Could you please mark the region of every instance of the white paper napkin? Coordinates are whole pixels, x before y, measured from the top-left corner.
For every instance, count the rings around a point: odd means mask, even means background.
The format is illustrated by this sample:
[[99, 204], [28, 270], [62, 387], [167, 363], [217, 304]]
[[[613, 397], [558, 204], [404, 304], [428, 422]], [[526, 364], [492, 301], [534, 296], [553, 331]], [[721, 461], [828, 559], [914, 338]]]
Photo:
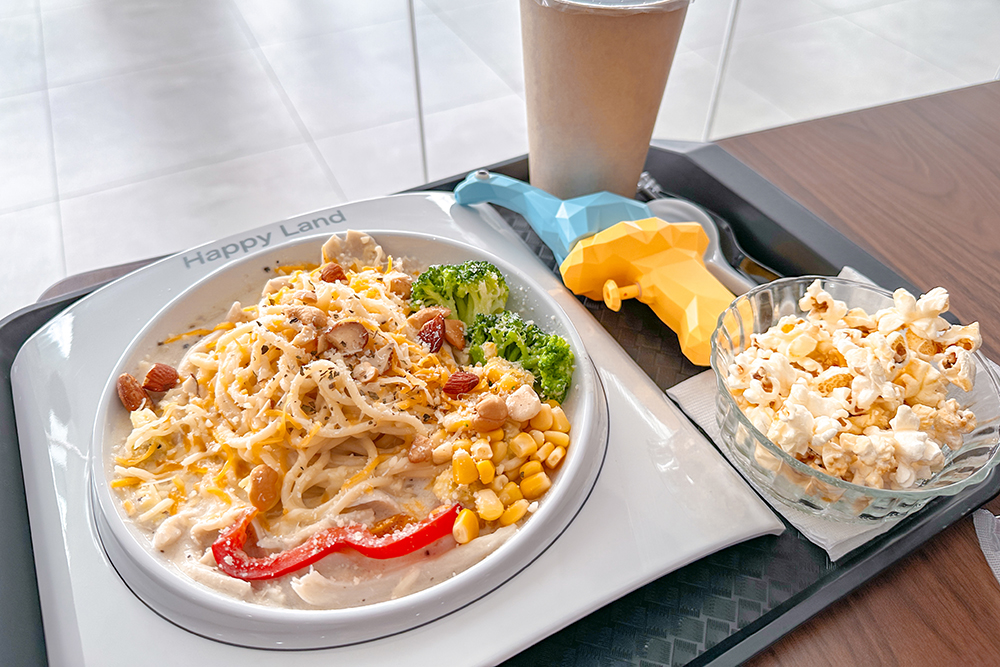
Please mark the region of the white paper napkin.
[[[836, 561], [851, 551], [895, 526], [899, 519], [892, 520], [872, 525], [850, 523], [822, 518], [787, 506], [752, 480], [744, 476], [747, 482], [779, 513], [808, 539], [825, 550], [832, 561]], [[716, 417], [716, 405], [717, 387], [714, 371], [708, 370], [667, 390], [667, 394], [675, 401], [689, 418], [700, 426], [713, 441], [720, 442], [720, 432]], [[725, 447], [718, 446], [725, 456], [736, 467]]]

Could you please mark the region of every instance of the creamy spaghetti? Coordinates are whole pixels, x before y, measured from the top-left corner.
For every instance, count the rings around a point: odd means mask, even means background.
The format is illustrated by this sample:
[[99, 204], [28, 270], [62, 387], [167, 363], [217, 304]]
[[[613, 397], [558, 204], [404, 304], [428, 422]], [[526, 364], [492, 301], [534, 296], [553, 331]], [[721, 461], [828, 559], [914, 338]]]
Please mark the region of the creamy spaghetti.
[[[415, 275], [404, 262], [387, 257], [369, 236], [352, 232], [325, 243], [321, 264], [279, 267], [255, 305], [234, 304], [225, 320], [212, 329], [177, 335], [188, 347], [175, 369], [158, 362], [149, 367], [137, 405], [118, 386], [131, 418], [133, 430], [115, 451], [112, 482], [130, 519], [150, 534], [152, 547], [191, 578], [230, 595], [259, 603], [293, 607], [348, 607], [396, 597], [425, 588], [470, 566], [501, 545], [535, 509], [569, 446], [569, 422], [558, 404], [538, 399], [532, 374], [498, 356], [472, 367], [463, 351], [462, 325], [441, 308], [411, 309], [408, 290]], [[451, 534], [412, 554], [376, 561], [347, 548], [291, 575], [253, 583], [227, 574], [211, 549], [221, 533], [245, 517], [252, 517], [248, 554], [259, 556], [281, 553], [336, 527], [359, 527], [377, 537], [411, 533], [449, 504], [458, 512]]]

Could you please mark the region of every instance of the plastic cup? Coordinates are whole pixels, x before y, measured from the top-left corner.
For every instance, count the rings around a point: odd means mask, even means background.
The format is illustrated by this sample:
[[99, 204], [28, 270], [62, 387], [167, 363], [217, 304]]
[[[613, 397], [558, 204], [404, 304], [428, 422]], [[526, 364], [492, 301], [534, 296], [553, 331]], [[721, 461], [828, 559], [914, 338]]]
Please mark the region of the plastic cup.
[[688, 0], [588, 0], [520, 0], [528, 125], [530, 182], [563, 200], [604, 190], [633, 198], [649, 147], [650, 140], [687, 9]]

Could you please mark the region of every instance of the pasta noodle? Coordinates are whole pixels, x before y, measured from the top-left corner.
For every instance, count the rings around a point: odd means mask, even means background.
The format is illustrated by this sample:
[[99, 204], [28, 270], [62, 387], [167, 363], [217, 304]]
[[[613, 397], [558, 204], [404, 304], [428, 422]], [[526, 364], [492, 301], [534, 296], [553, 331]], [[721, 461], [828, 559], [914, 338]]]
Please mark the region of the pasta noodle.
[[[569, 425], [557, 403], [541, 403], [533, 391], [534, 376], [517, 365], [497, 357], [472, 367], [458, 345], [445, 342], [437, 349], [422, 337], [424, 312], [412, 313], [408, 287], [414, 275], [401, 260], [390, 258], [366, 235], [349, 232], [345, 240], [334, 236], [324, 247], [322, 265], [278, 268], [254, 306], [235, 304], [224, 321], [212, 329], [182, 334], [167, 342], [188, 347], [177, 365], [177, 384], [131, 413], [132, 431], [115, 451], [112, 483], [132, 520], [151, 535], [153, 548], [193, 579], [230, 595], [265, 604], [305, 608], [353, 606], [412, 592], [461, 571], [503, 543], [534, 509], [533, 501], [548, 489], [548, 475], [560, 465], [566, 446], [554, 447], [531, 422], [548, 418], [549, 432], [569, 433]], [[398, 530], [427, 518], [437, 507], [456, 502], [476, 515], [477, 535], [446, 537], [424, 551], [388, 561], [374, 562], [348, 550], [327, 557], [302, 574], [254, 584], [230, 579], [216, 568], [211, 543], [247, 509], [257, 510], [253, 525], [257, 551], [286, 550], [331, 527], [361, 525], [374, 532]], [[517, 404], [519, 421], [507, 414], [488, 432], [476, 421], [482, 404]], [[472, 374], [474, 387], [457, 394], [445, 392], [447, 382], [458, 373]], [[476, 479], [463, 479], [460, 469], [468, 455], [475, 465]], [[525, 476], [541, 474], [530, 485], [523, 484]], [[550, 437], [566, 445], [569, 436]], [[530, 453], [521, 445], [534, 441]]]

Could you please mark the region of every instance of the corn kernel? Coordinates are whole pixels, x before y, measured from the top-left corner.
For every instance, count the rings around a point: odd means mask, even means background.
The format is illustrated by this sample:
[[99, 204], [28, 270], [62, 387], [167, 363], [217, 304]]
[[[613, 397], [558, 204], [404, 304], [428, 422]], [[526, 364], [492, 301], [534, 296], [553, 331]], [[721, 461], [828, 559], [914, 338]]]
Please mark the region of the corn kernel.
[[520, 490], [524, 497], [530, 500], [540, 497], [545, 494], [551, 485], [551, 481], [545, 472], [539, 472], [524, 479], [520, 484]]
[[495, 493], [500, 494], [505, 486], [510, 482], [506, 475], [500, 474], [494, 477], [489, 486]]
[[505, 436], [504, 432], [502, 428], [498, 428], [485, 434], [491, 441], [499, 441], [503, 440]]
[[532, 460], [540, 461], [545, 460], [551, 453], [555, 449], [555, 445], [550, 442], [546, 442], [542, 447], [538, 449]]
[[566, 449], [563, 447], [556, 447], [550, 455], [545, 458], [545, 463], [546, 467], [553, 469], [557, 468], [561, 463], [566, 453]]
[[457, 418], [450, 420], [443, 420], [446, 431], [454, 433], [464, 429], [471, 428], [471, 419], [467, 418]]
[[525, 462], [525, 458], [517, 457], [508, 459], [503, 462], [504, 469], [512, 475], [516, 475], [517, 469]]
[[438, 429], [435, 433], [430, 436], [431, 441], [438, 444], [444, 441], [447, 436], [447, 432], [443, 429]]
[[554, 430], [544, 432], [545, 439], [556, 446], [564, 447], [568, 447], [570, 440], [569, 435], [565, 432]]
[[459, 449], [454, 455], [452, 461], [454, 483], [466, 485], [478, 479], [479, 473], [473, 460], [469, 453]]
[[505, 484], [503, 488], [499, 494], [499, 498], [504, 505], [508, 506], [522, 499], [523, 495], [517, 483], [512, 481]]
[[453, 444], [453, 448], [456, 450], [461, 449], [466, 451], [470, 451], [472, 446], [472, 441], [466, 438], [462, 438], [454, 441]]
[[548, 407], [554, 408], [559, 407], [559, 403], [553, 399], [548, 399], [543, 402], [544, 404], [550, 406]]
[[498, 384], [498, 386], [502, 391], [509, 392], [522, 383], [514, 374], [507, 373]]
[[454, 449], [452, 443], [444, 443], [439, 445], [432, 450], [432, 462], [436, 465], [440, 465], [449, 461], [452, 459]]
[[493, 521], [501, 517], [504, 511], [504, 507], [497, 495], [490, 489], [483, 489], [475, 493], [475, 500], [477, 512], [482, 519], [486, 521]]
[[532, 429], [529, 433], [535, 441], [537, 446], [540, 447], [544, 442], [544, 433], [537, 429]]
[[488, 440], [484, 439], [478, 439], [472, 446], [470, 452], [473, 458], [478, 461], [482, 460], [491, 459], [493, 452]]
[[530, 420], [530, 425], [535, 429], [542, 431], [548, 430], [552, 428], [553, 421], [552, 408], [546, 404], [542, 404], [541, 409], [537, 415]]
[[504, 440], [499, 440], [491, 443], [493, 453], [492, 458], [493, 465], [498, 465], [507, 456], [508, 448], [507, 442]]
[[489, 485], [493, 480], [495, 476], [495, 468], [491, 461], [487, 460], [477, 462], [476, 467], [478, 471], [480, 481], [485, 485]]
[[530, 434], [522, 432], [510, 441], [510, 448], [518, 458], [525, 458], [534, 454], [537, 449], [538, 445], [535, 440]]
[[495, 365], [488, 365], [489, 367], [486, 373], [486, 378], [492, 383], [498, 382], [503, 378], [504, 372], [498, 365], [494, 364]]
[[522, 499], [510, 505], [503, 513], [500, 518], [499, 522], [501, 526], [507, 526], [515, 523], [521, 519], [527, 511], [529, 501]]
[[537, 461], [530, 461], [521, 466], [518, 474], [519, 478], [523, 480], [542, 471], [542, 464]]
[[479, 521], [477, 516], [469, 509], [464, 509], [459, 512], [453, 525], [452, 534], [455, 540], [460, 544], [466, 544], [479, 536]]
[[552, 412], [553, 422], [552, 429], [558, 431], [565, 433], [569, 432], [571, 428], [570, 423], [562, 408], [560, 407], [552, 407], [551, 412]]

